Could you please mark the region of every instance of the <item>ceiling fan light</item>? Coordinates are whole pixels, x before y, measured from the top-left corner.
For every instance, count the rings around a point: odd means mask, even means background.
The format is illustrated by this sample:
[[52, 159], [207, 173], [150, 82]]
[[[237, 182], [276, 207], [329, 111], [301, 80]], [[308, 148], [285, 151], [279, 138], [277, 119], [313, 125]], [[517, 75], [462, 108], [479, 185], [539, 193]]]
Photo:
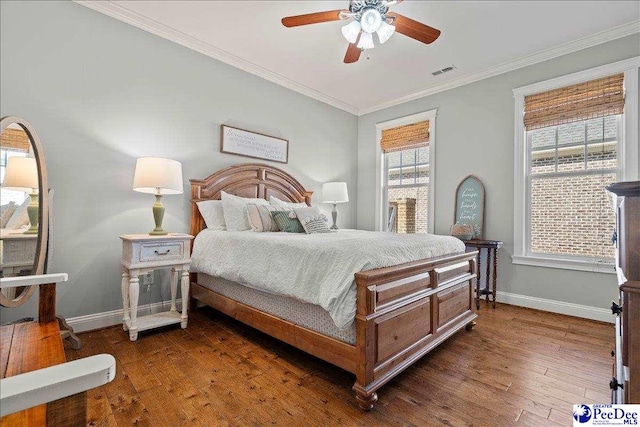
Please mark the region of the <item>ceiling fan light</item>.
[[342, 33], [346, 40], [350, 43], [355, 43], [359, 34], [361, 30], [361, 26], [358, 21], [354, 21], [342, 27]]
[[370, 34], [376, 32], [380, 26], [382, 22], [382, 18], [379, 12], [374, 8], [369, 8], [363, 12], [361, 18], [360, 23], [363, 31]]
[[358, 48], [363, 49], [372, 49], [375, 47], [372, 34], [370, 33], [363, 32], [361, 36], [360, 35], [360, 40], [357, 46]]
[[381, 44], [385, 43], [392, 36], [395, 31], [395, 26], [385, 23], [387, 22], [382, 22], [379, 29], [377, 31], [378, 36]]

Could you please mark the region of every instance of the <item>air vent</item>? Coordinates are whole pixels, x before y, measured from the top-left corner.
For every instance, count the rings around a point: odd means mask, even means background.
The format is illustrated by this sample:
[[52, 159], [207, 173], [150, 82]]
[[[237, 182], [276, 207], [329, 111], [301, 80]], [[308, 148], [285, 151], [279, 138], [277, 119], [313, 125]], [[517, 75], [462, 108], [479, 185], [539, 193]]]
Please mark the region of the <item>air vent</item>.
[[441, 74], [449, 72], [457, 68], [453, 65], [452, 65], [431, 73], [433, 76], [437, 76]]

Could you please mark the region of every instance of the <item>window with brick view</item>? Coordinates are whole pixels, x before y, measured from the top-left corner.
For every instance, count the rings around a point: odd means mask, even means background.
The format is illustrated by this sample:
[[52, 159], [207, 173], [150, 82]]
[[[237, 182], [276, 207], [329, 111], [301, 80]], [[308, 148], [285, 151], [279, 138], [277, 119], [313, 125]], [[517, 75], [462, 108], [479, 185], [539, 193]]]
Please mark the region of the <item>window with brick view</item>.
[[[528, 159], [527, 175], [528, 195], [528, 247], [530, 253], [605, 259], [614, 257], [614, 249], [610, 241], [611, 233], [615, 226], [615, 218], [605, 187], [620, 179], [619, 152], [619, 138], [623, 105], [622, 74], [525, 98], [525, 118]], [[527, 120], [527, 102], [531, 102], [531, 98], [546, 100], [547, 118], [544, 108], [537, 110], [538, 118]], [[585, 111], [571, 111], [570, 103], [577, 109], [589, 105]]]
[[382, 135], [381, 146], [384, 153], [385, 177], [385, 192], [388, 203], [389, 214], [388, 230], [400, 233], [428, 233], [429, 173], [429, 122], [425, 121], [383, 131]]

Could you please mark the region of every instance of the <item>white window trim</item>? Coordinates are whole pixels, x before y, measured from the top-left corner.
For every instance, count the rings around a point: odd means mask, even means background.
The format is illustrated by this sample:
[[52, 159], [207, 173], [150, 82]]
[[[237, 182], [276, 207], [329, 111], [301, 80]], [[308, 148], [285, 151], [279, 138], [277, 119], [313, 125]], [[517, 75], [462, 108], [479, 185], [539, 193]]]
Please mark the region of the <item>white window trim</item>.
[[512, 257], [513, 264], [525, 265], [615, 274], [613, 261], [574, 259], [570, 257], [545, 255], [532, 255], [526, 253], [527, 231], [526, 223], [527, 209], [527, 184], [525, 176], [527, 160], [526, 133], [523, 120], [524, 104], [524, 96], [539, 93], [608, 76], [614, 74], [624, 72], [625, 98], [625, 110], [622, 127], [622, 142], [620, 146], [620, 162], [622, 166], [622, 181], [637, 180], [640, 161], [638, 145], [638, 117], [639, 113], [638, 86], [638, 74], [640, 67], [640, 55], [629, 59], [514, 89], [515, 106], [514, 123], [515, 134], [514, 165], [514, 251]]
[[429, 190], [427, 232], [433, 234], [435, 230], [435, 163], [436, 119], [437, 109], [431, 110], [383, 122], [376, 123], [376, 180], [375, 211], [375, 231], [385, 231], [387, 222], [388, 213], [388, 209], [383, 209], [388, 203], [383, 194], [385, 178], [384, 161], [384, 154], [380, 146], [383, 130], [412, 124], [424, 121], [429, 121]]

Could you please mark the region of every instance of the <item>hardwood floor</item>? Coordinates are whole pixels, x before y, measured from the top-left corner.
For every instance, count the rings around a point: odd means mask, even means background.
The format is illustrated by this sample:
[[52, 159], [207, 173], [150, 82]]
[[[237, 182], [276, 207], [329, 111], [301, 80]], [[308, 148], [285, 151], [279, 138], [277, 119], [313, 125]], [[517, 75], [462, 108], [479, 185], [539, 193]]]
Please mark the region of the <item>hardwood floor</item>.
[[500, 304], [494, 311], [482, 304], [476, 328], [470, 332], [462, 331], [379, 390], [379, 402], [371, 413], [363, 413], [356, 405], [351, 388], [355, 379], [350, 374], [241, 324], [206, 307], [190, 314], [188, 330], [170, 327], [141, 334], [137, 342], [131, 342], [120, 326], [82, 334], [83, 347], [79, 350], [66, 349], [68, 360], [100, 353], [111, 353], [117, 358], [117, 377], [110, 384], [89, 392], [89, 426], [265, 426], [442, 426], [568, 426], [572, 424], [572, 405], [578, 403], [608, 403], [610, 399], [608, 384], [611, 375], [614, 329], [612, 325]]

